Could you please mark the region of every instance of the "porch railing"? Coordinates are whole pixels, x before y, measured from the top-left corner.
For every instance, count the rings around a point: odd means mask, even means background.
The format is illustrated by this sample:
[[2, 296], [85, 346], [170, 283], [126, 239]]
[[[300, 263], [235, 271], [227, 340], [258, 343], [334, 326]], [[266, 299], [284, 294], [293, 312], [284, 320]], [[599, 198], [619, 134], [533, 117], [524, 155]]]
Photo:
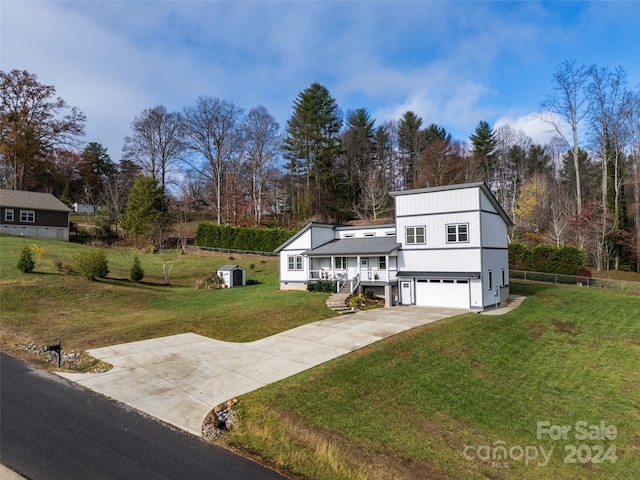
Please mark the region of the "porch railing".
[[336, 291], [337, 293], [341, 291], [342, 287], [346, 284], [347, 278], [347, 272], [344, 272], [344, 273], [338, 276], [336, 284]]

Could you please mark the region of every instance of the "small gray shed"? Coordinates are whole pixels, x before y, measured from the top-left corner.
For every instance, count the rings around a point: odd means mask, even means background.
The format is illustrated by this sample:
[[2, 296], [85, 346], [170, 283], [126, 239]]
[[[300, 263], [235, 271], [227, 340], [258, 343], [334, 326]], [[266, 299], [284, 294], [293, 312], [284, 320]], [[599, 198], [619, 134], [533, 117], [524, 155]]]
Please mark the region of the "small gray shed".
[[217, 274], [222, 278], [224, 282], [224, 286], [228, 287], [228, 288], [246, 285], [246, 270], [238, 265], [224, 265], [218, 269]]

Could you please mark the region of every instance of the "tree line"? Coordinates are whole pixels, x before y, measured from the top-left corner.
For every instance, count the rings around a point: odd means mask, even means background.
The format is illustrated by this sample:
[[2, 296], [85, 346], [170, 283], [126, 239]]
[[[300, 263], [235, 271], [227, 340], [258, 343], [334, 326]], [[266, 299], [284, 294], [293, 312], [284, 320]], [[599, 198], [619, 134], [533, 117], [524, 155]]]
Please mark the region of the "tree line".
[[589, 263], [600, 269], [638, 267], [640, 211], [640, 88], [629, 88], [623, 67], [612, 69], [566, 61], [554, 68], [551, 93], [541, 101], [540, 119], [557, 135], [546, 145], [537, 144], [523, 132], [506, 125], [494, 129], [483, 119], [468, 139], [456, 139], [442, 126], [426, 122], [412, 110], [404, 113], [399, 119], [377, 122], [365, 107], [343, 112], [327, 88], [315, 82], [294, 98], [291, 116], [282, 128], [263, 105], [246, 111], [234, 102], [208, 96], [199, 96], [193, 104], [172, 113], [161, 105], [146, 109], [133, 118], [118, 162], [113, 161], [100, 142], [80, 143], [86, 119], [80, 111], [55, 96], [55, 87], [39, 84], [36, 75], [23, 71], [0, 72], [2, 97], [0, 155], [0, 181], [4, 188], [50, 191], [65, 201], [101, 206], [105, 222], [118, 223], [134, 181], [139, 175], [153, 178], [163, 193], [185, 211], [204, 208], [218, 224], [295, 228], [306, 221], [344, 222], [357, 219], [378, 220], [393, 216], [390, 191], [477, 181], [485, 181], [514, 221], [511, 239], [528, 244], [575, 245], [587, 251]]

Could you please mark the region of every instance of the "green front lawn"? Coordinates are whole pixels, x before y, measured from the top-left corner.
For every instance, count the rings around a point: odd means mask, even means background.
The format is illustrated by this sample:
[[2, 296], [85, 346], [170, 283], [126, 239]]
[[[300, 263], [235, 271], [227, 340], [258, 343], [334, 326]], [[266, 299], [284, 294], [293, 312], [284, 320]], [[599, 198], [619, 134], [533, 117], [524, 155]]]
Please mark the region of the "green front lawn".
[[[513, 285], [511, 290], [528, 297], [521, 307], [501, 317], [466, 314], [405, 332], [242, 397], [238, 406], [239, 426], [225, 440], [230, 447], [257, 455], [296, 478], [331, 479], [501, 478], [508, 479], [635, 479], [640, 469], [640, 297], [608, 291], [571, 286]], [[190, 331], [229, 342], [253, 340], [333, 315], [325, 306], [326, 294], [278, 291], [278, 265], [275, 257], [245, 257], [232, 259], [222, 255], [187, 254], [177, 259], [170, 286], [162, 285], [162, 270], [158, 254], [140, 254], [146, 277], [141, 284], [127, 280], [132, 257], [130, 249], [108, 248], [110, 275], [105, 279], [92, 283], [77, 275], [58, 272], [54, 261], [68, 262], [83, 245], [0, 235], [0, 338], [2, 349], [27, 356], [18, 343], [32, 342], [41, 347], [62, 338], [64, 350], [82, 351], [89, 348]], [[247, 277], [261, 283], [237, 289], [195, 290], [193, 283], [227, 263], [238, 263], [247, 269]], [[21, 274], [15, 267], [22, 246], [36, 244], [46, 249], [39, 265], [32, 274]], [[616, 438], [583, 440], [576, 438], [578, 422], [616, 427]], [[548, 434], [537, 435], [538, 422], [571, 428], [566, 439], [550, 439]], [[487, 453], [499, 453], [502, 445], [513, 453], [504, 460], [485, 457]], [[517, 453], [536, 450], [538, 456], [526, 462]], [[539, 448], [551, 457], [546, 465]]]
[[[141, 283], [130, 282], [128, 275], [134, 251], [123, 248], [107, 248], [110, 274], [106, 278], [91, 283], [78, 275], [59, 272], [55, 264], [56, 260], [69, 265], [74, 254], [89, 247], [71, 243], [6, 236], [0, 236], [0, 295], [2, 344], [9, 348], [17, 341], [45, 345], [61, 339], [65, 350], [81, 351], [91, 348], [186, 332], [191, 332], [226, 341], [251, 341], [334, 315], [325, 305], [326, 294], [279, 291], [277, 257], [246, 256], [234, 258], [222, 255], [188, 253], [179, 257], [172, 272], [170, 286], [163, 285], [162, 264], [158, 254], [138, 253], [146, 275]], [[260, 283], [239, 288], [200, 290], [194, 288], [195, 281], [216, 271], [221, 266], [229, 263], [242, 265], [247, 270], [247, 278]], [[45, 252], [33, 273], [25, 274], [15, 268], [22, 246], [34, 244], [44, 247]]]
[[[640, 298], [611, 292], [554, 286], [513, 286], [513, 291], [529, 297], [521, 307], [504, 316], [462, 315], [406, 332], [243, 397], [239, 405], [241, 422], [228, 441], [235, 447], [256, 452], [273, 463], [315, 479], [515, 478], [620, 479], [637, 478], [640, 466]], [[616, 439], [579, 440], [576, 422], [599, 426], [601, 421], [617, 427]], [[571, 426], [566, 439], [552, 440], [547, 433], [537, 434], [538, 422], [548, 422], [548, 426]], [[512, 452], [505, 461], [485, 457], [500, 444]], [[520, 447], [529, 449], [529, 462], [519, 458]], [[547, 454], [552, 447], [549, 463], [545, 465], [540, 446]], [[590, 457], [605, 463], [580, 462]], [[563, 463], [574, 458], [577, 463]]]

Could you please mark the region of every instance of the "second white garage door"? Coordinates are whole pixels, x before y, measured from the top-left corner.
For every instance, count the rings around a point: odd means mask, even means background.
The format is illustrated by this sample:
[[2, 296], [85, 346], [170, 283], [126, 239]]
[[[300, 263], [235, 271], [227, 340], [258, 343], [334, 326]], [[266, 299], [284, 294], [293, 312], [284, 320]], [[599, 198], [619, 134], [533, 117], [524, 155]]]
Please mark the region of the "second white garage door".
[[431, 279], [427, 280], [416, 280], [416, 305], [423, 306], [443, 307], [454, 308], [470, 308], [470, 297], [469, 280], [438, 279]]

